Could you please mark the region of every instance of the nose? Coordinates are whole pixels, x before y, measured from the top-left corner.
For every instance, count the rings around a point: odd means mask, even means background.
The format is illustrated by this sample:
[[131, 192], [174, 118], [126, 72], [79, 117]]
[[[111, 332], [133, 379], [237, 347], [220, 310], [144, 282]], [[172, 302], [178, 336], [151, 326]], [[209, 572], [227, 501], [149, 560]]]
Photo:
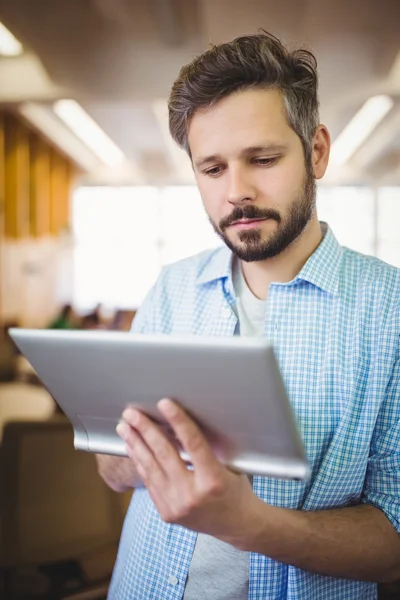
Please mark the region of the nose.
[[231, 166], [228, 171], [227, 176], [227, 199], [230, 204], [235, 205], [255, 200], [256, 196], [256, 190], [250, 179], [250, 177], [245, 168], [240, 166]]

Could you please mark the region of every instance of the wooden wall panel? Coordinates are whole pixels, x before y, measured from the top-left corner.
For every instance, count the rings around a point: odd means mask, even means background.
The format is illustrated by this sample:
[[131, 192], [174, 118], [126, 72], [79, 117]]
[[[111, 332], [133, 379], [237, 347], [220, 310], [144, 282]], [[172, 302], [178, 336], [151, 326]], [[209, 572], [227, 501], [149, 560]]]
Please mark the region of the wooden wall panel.
[[72, 187], [76, 174], [76, 169], [70, 161], [50, 145], [36, 133], [31, 131], [15, 115], [0, 112], [0, 136], [4, 129], [4, 167], [2, 176], [0, 163], [0, 236], [1, 232], [1, 213], [2, 185], [4, 181], [3, 207], [4, 225], [3, 232], [5, 237], [15, 239], [34, 237], [39, 238], [49, 235], [58, 236], [62, 230], [70, 226], [70, 207]]
[[68, 196], [68, 201], [64, 205], [63, 220], [70, 231], [72, 227], [72, 198], [74, 190], [76, 185], [77, 177], [78, 172], [76, 167], [69, 161], [67, 164], [67, 174]]
[[68, 161], [56, 151], [52, 150], [50, 161], [50, 230], [53, 235], [59, 235], [61, 231], [69, 226], [70, 200], [71, 191], [70, 178], [70, 167]]
[[4, 114], [0, 113], [0, 344], [3, 344], [3, 337], [4, 333], [2, 325], [3, 325], [4, 286], [4, 237], [5, 233], [4, 228], [4, 213], [5, 209], [4, 188], [4, 169], [5, 165], [4, 136]]
[[32, 133], [30, 137], [30, 233], [32, 237], [42, 237], [50, 234], [51, 229], [50, 224], [50, 194], [51, 190], [50, 185], [50, 161], [51, 151], [48, 145], [35, 134]]
[[4, 133], [5, 119], [4, 114], [0, 113], [0, 242], [4, 236], [4, 213], [5, 209], [4, 184], [5, 158], [4, 137]]
[[[72, 259], [72, 253], [58, 237], [64, 228], [69, 226], [70, 214], [71, 180], [76, 173], [75, 167], [43, 138], [20, 121], [18, 115], [0, 109], [0, 323], [16, 322], [23, 326], [42, 327], [47, 323], [56, 310], [59, 303], [60, 274], [65, 267], [65, 261]], [[4, 138], [4, 153], [2, 144]]]
[[30, 174], [29, 159], [29, 130], [24, 125], [11, 115], [5, 114], [5, 171], [4, 176], [5, 198], [4, 222], [5, 236], [16, 239], [27, 238], [30, 232], [30, 193], [29, 178]]

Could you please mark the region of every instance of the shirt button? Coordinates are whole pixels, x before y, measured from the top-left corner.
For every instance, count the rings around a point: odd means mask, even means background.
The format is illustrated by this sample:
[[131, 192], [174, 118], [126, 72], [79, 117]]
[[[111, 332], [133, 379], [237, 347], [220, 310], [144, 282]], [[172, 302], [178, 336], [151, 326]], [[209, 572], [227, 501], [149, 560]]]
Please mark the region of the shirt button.
[[172, 585], [176, 586], [179, 582], [178, 578], [174, 575], [169, 575], [168, 582]]
[[274, 325], [274, 330], [277, 331], [278, 329], [279, 323], [278, 325], [278, 320], [275, 320]]

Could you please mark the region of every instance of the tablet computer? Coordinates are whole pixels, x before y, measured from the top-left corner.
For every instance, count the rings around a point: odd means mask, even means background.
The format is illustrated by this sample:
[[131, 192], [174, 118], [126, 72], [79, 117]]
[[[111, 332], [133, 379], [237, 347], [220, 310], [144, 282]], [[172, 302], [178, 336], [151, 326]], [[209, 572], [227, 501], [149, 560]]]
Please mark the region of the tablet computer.
[[[155, 405], [162, 398], [168, 397], [180, 403], [201, 427], [219, 460], [232, 468], [248, 474], [297, 479], [304, 479], [309, 473], [303, 446], [272, 347], [265, 338], [136, 334], [104, 331], [74, 331], [10, 329], [9, 334], [31, 364], [46, 387], [73, 424], [75, 448], [92, 452], [126, 456], [125, 445], [115, 431], [125, 407], [132, 406], [138, 408], [162, 424], [162, 417]], [[181, 451], [182, 459], [189, 461], [188, 457]]]

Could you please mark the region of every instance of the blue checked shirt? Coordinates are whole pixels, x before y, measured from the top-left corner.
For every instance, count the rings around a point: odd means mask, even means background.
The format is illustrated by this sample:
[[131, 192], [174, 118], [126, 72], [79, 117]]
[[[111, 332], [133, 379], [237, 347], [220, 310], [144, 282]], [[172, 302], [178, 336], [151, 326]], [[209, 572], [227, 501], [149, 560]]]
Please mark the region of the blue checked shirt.
[[[399, 533], [400, 526], [400, 271], [378, 260], [341, 247], [329, 228], [324, 239], [296, 277], [290, 283], [270, 285], [266, 305], [265, 335], [273, 342], [290, 399], [297, 418], [311, 467], [311, 477], [307, 482], [288, 481], [254, 476], [254, 493], [271, 505], [309, 511], [326, 510], [367, 502], [381, 509]], [[132, 325], [135, 332], [233, 335], [238, 322], [232, 307], [235, 302], [231, 271], [231, 252], [225, 246], [165, 267]], [[110, 600], [181, 600], [196, 539], [196, 532], [162, 522], [146, 490], [141, 487], [135, 491], [126, 517], [109, 594]], [[250, 553], [249, 600], [370, 600], [378, 598], [375, 583], [347, 580], [319, 575], [277, 562], [263, 555]]]

